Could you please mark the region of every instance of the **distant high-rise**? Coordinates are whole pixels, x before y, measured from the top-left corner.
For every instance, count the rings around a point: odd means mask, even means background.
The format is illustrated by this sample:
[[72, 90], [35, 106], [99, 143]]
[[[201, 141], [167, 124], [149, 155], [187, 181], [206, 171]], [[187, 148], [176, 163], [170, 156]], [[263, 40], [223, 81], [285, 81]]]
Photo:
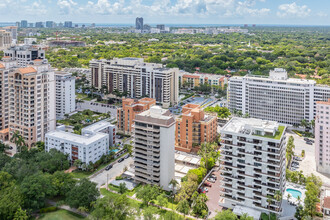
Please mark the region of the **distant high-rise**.
[[29, 23], [28, 26], [30, 28], [34, 27], [34, 24], [33, 23]]
[[36, 28], [43, 28], [44, 26], [43, 27], [43, 22], [36, 22], [35, 25]]
[[68, 28], [72, 28], [73, 26], [72, 21], [65, 21], [64, 23], [64, 27]]
[[158, 24], [156, 27], [161, 30], [165, 30], [165, 25], [163, 24]]
[[20, 22], [16, 22], [16, 27], [19, 27], [17, 28], [21, 27], [21, 26]]
[[28, 23], [27, 20], [22, 20], [21, 23], [21, 28], [27, 28], [28, 27]]
[[49, 28], [53, 28], [54, 26], [54, 22], [52, 21], [46, 21], [46, 27]]
[[143, 30], [143, 18], [141, 17], [137, 17], [136, 20], [136, 29], [141, 30]]

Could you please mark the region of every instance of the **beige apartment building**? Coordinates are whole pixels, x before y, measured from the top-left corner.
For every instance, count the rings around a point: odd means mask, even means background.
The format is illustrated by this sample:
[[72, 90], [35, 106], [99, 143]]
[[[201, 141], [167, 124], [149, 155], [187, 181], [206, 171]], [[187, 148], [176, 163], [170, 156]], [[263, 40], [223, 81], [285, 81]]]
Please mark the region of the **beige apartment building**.
[[195, 151], [194, 152], [198, 151], [200, 145], [205, 142], [212, 142], [216, 141], [217, 133], [217, 116], [213, 114], [205, 114], [199, 105], [195, 104], [187, 104], [182, 107], [182, 115], [176, 119], [176, 133], [175, 138], [176, 146], [176, 150], [187, 152]]
[[11, 33], [4, 30], [0, 30], [0, 49], [5, 49], [11, 46], [12, 40]]
[[34, 61], [34, 64], [23, 68], [15, 68], [16, 61], [14, 61], [10, 58], [5, 57], [0, 65], [1, 81], [1, 123], [0, 138], [4, 141], [10, 140], [13, 134], [17, 131], [24, 139], [26, 144], [30, 147], [36, 142], [44, 140], [45, 133], [55, 129], [56, 122], [55, 117], [55, 85], [54, 72], [51, 71], [50, 66], [46, 61], [40, 60]]
[[144, 62], [143, 58], [132, 58], [128, 57], [126, 58], [115, 58], [111, 60], [94, 60], [90, 61], [91, 75], [91, 85], [97, 89], [106, 88], [110, 94], [116, 91], [126, 94], [127, 97], [134, 98], [148, 97], [156, 100], [156, 102], [162, 104], [166, 109], [171, 105], [177, 104], [178, 100], [179, 90], [178, 74], [179, 70], [178, 68], [166, 68], [161, 64]]
[[124, 133], [131, 134], [133, 121], [135, 119], [135, 115], [147, 110], [150, 109], [151, 106], [156, 105], [156, 100], [151, 98], [143, 98], [137, 101], [133, 99], [127, 98], [122, 100], [122, 107], [117, 109], [117, 124], [118, 130]]

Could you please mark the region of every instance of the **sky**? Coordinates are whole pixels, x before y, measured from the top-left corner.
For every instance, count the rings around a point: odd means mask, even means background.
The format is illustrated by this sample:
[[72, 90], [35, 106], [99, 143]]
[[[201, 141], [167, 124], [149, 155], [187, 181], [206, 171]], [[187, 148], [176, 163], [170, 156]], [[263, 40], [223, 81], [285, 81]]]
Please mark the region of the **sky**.
[[23, 20], [28, 20], [28, 22], [33, 22], [51, 20], [57, 22], [62, 22], [67, 20], [71, 20], [75, 23], [92, 23], [135, 24], [135, 18], [140, 16], [144, 18], [144, 23], [151, 24], [161, 23], [170, 24], [269, 24], [292, 25], [330, 25], [330, 0], [0, 0], [0, 22], [13, 22]]

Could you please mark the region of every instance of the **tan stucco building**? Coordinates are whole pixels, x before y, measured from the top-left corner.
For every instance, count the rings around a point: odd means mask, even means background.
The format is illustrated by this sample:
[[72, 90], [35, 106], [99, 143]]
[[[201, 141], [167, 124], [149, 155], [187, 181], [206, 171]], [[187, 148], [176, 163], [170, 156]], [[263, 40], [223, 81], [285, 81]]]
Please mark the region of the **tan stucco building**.
[[205, 114], [198, 104], [187, 104], [182, 107], [182, 114], [176, 121], [176, 134], [175, 138], [176, 146], [176, 150], [187, 152], [195, 151], [196, 152], [201, 144], [205, 142], [215, 142], [217, 135], [217, 115]]

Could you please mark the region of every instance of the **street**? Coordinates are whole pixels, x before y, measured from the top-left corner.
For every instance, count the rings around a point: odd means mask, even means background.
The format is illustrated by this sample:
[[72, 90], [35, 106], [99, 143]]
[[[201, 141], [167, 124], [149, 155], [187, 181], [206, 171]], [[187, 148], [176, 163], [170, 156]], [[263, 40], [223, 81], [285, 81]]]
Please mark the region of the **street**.
[[94, 177], [90, 178], [91, 181], [97, 183], [99, 189], [102, 185], [106, 184], [107, 178], [108, 177], [109, 184], [111, 180], [116, 179], [114, 178], [122, 174], [125, 167], [129, 168], [130, 166], [133, 162], [133, 158], [131, 157], [129, 157], [129, 158], [120, 163], [116, 162], [113, 166], [109, 171], [106, 171], [104, 168], [103, 171], [101, 173]]

